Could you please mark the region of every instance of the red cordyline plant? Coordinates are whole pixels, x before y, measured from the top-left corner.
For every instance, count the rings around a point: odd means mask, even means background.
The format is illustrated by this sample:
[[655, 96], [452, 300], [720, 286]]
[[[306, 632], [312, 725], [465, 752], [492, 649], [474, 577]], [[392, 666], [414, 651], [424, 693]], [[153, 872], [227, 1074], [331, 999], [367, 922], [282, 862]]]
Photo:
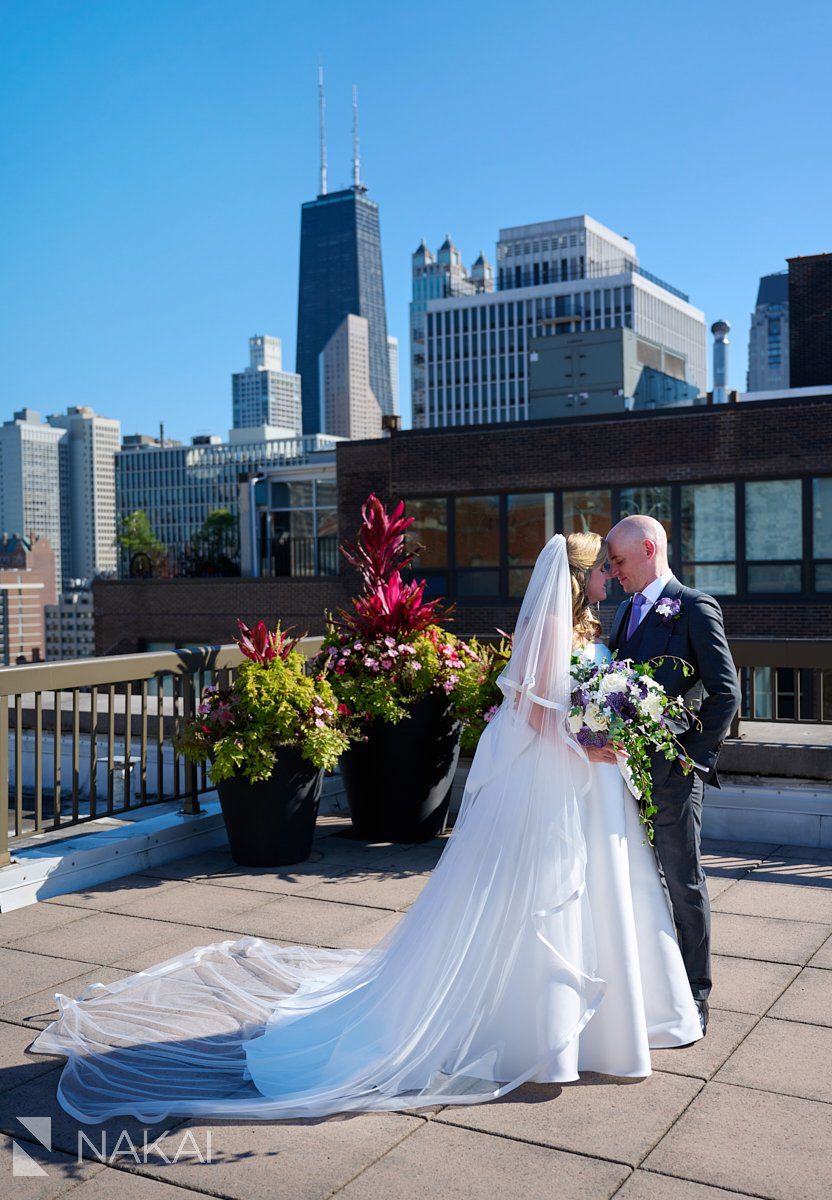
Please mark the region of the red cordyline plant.
[[285, 661], [305, 635], [293, 638], [287, 637], [289, 630], [283, 631], [279, 626], [273, 631], [269, 630], [262, 619], [251, 630], [239, 617], [237, 622], [241, 636], [235, 643], [246, 658], [261, 665], [266, 665], [277, 658]]
[[341, 551], [346, 559], [362, 575], [362, 593], [353, 599], [353, 612], [339, 609], [336, 624], [341, 630], [370, 640], [389, 634], [401, 639], [416, 634], [438, 620], [447, 619], [455, 606], [442, 606], [440, 598], [428, 601], [423, 599], [426, 580], [403, 582], [400, 570], [411, 562], [421, 546], [418, 542], [409, 552], [405, 547], [405, 531], [415, 520], [404, 516], [404, 502], [400, 501], [389, 515], [380, 500], [372, 493], [361, 507], [362, 521], [356, 543], [342, 543]]

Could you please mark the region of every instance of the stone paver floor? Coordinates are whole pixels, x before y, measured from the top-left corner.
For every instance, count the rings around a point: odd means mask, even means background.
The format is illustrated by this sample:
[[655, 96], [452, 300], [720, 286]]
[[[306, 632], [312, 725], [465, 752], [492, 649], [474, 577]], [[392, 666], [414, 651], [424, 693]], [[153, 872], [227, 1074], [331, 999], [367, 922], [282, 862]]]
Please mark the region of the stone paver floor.
[[[130, 1118], [108, 1123], [110, 1155], [123, 1129], [140, 1149], [146, 1136], [151, 1152], [137, 1163], [127, 1153], [99, 1162], [102, 1127], [80, 1126], [57, 1105], [54, 1091], [64, 1061], [25, 1053], [36, 1031], [54, 1018], [54, 991], [77, 995], [89, 981], [112, 981], [196, 945], [250, 932], [281, 942], [366, 947], [378, 941], [416, 898], [443, 848], [443, 837], [423, 846], [369, 844], [351, 839], [347, 820], [322, 817], [310, 861], [281, 871], [237, 868], [226, 851], [205, 852], [83, 892], [61, 896], [0, 916], [0, 1195], [16, 1200], [47, 1200], [71, 1192], [71, 1200], [185, 1200], [205, 1195], [253, 1200], [379, 1200], [433, 1197], [456, 1200], [492, 1195], [527, 1200], [727, 1200], [738, 1195], [784, 1200], [829, 1200], [832, 1191], [832, 853], [756, 843], [708, 842], [703, 849], [714, 915], [714, 981], [708, 1037], [690, 1048], [655, 1052], [653, 1075], [642, 1082], [587, 1076], [574, 1086], [527, 1085], [489, 1104], [269, 1123], [175, 1120], [147, 1128]], [[19, 1118], [51, 1116], [51, 1150]], [[14, 1142], [45, 1175], [13, 1173]], [[88, 1134], [83, 1161], [77, 1162], [78, 1129]]]

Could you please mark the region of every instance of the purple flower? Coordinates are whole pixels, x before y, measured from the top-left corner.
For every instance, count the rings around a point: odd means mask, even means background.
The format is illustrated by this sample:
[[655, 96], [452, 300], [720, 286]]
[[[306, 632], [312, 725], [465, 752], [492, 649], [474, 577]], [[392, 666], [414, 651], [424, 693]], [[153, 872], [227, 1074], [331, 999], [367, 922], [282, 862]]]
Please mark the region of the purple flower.
[[592, 746], [600, 748], [604, 747], [607, 743], [607, 735], [601, 731], [596, 732], [591, 730], [586, 726], [582, 726], [577, 735], [577, 740], [583, 747]]
[[621, 692], [609, 694], [606, 698], [606, 703], [609, 708], [624, 720], [632, 721], [636, 720], [638, 713], [633, 703], [629, 700], [625, 694]]
[[680, 616], [682, 607], [680, 598], [676, 598], [662, 597], [656, 605], [656, 612], [662, 621], [666, 623], [676, 619]]

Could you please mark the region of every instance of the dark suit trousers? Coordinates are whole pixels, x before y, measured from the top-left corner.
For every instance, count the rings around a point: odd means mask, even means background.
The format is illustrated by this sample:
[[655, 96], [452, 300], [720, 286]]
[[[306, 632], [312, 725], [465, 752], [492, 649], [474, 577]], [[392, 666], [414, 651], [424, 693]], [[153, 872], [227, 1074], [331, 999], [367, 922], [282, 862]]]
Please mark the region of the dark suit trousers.
[[680, 948], [694, 998], [706, 1000], [711, 989], [710, 937], [710, 909], [705, 877], [700, 858], [701, 819], [704, 785], [696, 771], [685, 775], [675, 761], [666, 780], [654, 789], [654, 801], [659, 811], [653, 816], [656, 852], [671, 902]]

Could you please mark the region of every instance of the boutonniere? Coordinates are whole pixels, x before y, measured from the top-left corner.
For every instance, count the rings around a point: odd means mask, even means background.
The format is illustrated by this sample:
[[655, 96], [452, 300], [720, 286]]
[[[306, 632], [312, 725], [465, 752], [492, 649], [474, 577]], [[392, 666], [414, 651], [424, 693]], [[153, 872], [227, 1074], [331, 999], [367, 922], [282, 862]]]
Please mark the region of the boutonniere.
[[666, 623], [678, 619], [682, 610], [681, 600], [678, 598], [663, 597], [656, 605], [656, 612], [662, 621]]

